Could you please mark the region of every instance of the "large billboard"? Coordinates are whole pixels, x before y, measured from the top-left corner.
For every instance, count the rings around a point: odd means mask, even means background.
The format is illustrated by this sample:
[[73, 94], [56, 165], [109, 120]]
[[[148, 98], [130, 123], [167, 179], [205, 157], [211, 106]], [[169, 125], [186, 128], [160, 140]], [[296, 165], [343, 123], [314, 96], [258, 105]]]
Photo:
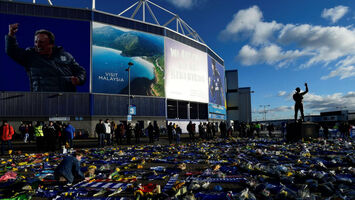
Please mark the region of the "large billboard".
[[0, 14], [0, 34], [4, 39], [0, 39], [0, 68], [1, 72], [0, 85], [0, 91], [22, 91], [45, 92], [89, 92], [90, 80], [90, 22], [86, 21], [82, 21], [61, 19], [14, 15]]
[[[128, 94], [129, 85], [127, 80], [130, 78], [130, 90], [132, 95], [141, 95], [165, 97], [164, 86], [164, 40], [162, 36], [159, 36], [118, 27], [95, 22], [93, 22], [92, 43], [92, 92], [99, 93]], [[133, 64], [130, 68], [130, 77], [128, 75], [128, 62]]]
[[165, 87], [166, 97], [172, 99], [176, 99], [199, 102], [208, 103], [208, 80], [207, 57], [207, 53], [198, 50], [194, 48], [179, 42], [173, 40], [169, 38], [165, 38], [165, 64], [166, 68], [165, 77]]
[[209, 56], [208, 57], [208, 71], [209, 77], [208, 75], [209, 91], [209, 103], [225, 106], [226, 102], [225, 80], [225, 71], [224, 67], [215, 60]]

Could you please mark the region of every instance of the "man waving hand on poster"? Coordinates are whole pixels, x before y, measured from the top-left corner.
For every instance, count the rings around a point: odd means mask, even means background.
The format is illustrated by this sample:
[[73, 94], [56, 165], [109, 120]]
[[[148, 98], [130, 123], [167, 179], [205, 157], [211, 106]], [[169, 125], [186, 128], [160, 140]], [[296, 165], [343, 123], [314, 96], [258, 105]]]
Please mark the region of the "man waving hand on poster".
[[8, 35], [5, 36], [5, 50], [9, 57], [24, 67], [30, 80], [30, 85], [31, 91], [38, 92], [76, 92], [76, 85], [84, 85], [86, 78], [86, 70], [78, 64], [70, 53], [66, 52], [62, 47], [55, 45], [55, 37], [53, 33], [47, 30], [42, 29], [35, 32], [34, 36], [34, 47], [24, 49], [19, 47], [16, 38], [16, 34], [19, 29], [19, 23], [9, 24], [9, 30]]

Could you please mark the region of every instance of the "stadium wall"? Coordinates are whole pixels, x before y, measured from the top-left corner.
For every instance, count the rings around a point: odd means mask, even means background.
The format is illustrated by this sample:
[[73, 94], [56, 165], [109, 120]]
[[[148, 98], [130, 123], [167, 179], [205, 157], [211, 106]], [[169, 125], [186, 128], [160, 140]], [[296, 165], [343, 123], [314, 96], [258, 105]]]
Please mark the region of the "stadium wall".
[[[211, 100], [211, 77], [209, 70], [214, 62], [214, 70], [223, 77], [219, 81], [224, 84], [224, 61], [207, 46], [169, 29], [131, 19], [97, 11], [34, 4], [0, 1], [0, 27], [6, 27], [11, 23], [20, 22], [20, 30], [17, 35], [21, 47], [33, 46], [33, 35], [35, 30], [45, 28], [54, 32], [56, 36], [56, 41], [72, 54], [75, 59], [86, 69], [87, 79], [84, 85], [77, 88], [77, 92], [31, 92], [31, 87], [28, 83], [28, 77], [22, 66], [8, 67], [15, 63], [4, 52], [0, 52], [0, 69], [10, 75], [0, 80], [0, 119], [12, 120], [15, 124], [21, 121], [47, 121], [51, 118], [65, 116], [76, 125], [92, 133], [94, 125], [99, 118], [108, 118], [116, 120], [127, 120], [127, 110], [128, 104], [127, 87], [123, 86], [121, 91], [117, 92], [106, 91], [93, 84], [95, 77], [95, 53], [92, 46], [94, 24], [105, 25], [125, 31], [129, 30], [136, 34], [145, 34], [149, 38], [154, 37], [172, 41], [177, 44], [201, 53], [206, 59], [202, 65], [206, 65], [203, 80], [209, 93], [204, 93], [204, 99], [192, 98], [186, 98], [182, 95], [169, 96], [158, 92], [152, 95], [152, 93], [142, 95], [142, 91], [135, 93], [133, 86], [131, 103], [136, 106], [137, 112], [133, 119], [135, 121], [143, 121], [147, 124], [149, 120], [157, 120], [160, 125], [165, 125], [165, 120], [187, 120], [191, 119], [200, 120], [223, 120], [225, 115], [225, 89], [220, 91], [224, 99], [219, 95], [220, 100]], [[183, 106], [185, 101], [189, 105], [187, 111], [188, 115], [187, 119], [180, 118], [181, 110], [177, 109], [177, 117], [169, 119], [167, 111], [167, 100], [178, 102], [176, 106]], [[8, 28], [2, 28], [1, 35], [7, 35]], [[100, 76], [101, 80], [117, 78], [111, 76], [106, 77]], [[4, 46], [4, 40], [0, 40], [0, 46]], [[189, 108], [191, 104], [200, 109]], [[223, 110], [216, 111], [216, 105]], [[163, 54], [166, 60], [166, 49]], [[189, 74], [199, 73], [198, 70]], [[69, 40], [68, 30], [71, 30]], [[166, 92], [166, 82], [163, 86]], [[126, 80], [127, 77], [120, 77]]]

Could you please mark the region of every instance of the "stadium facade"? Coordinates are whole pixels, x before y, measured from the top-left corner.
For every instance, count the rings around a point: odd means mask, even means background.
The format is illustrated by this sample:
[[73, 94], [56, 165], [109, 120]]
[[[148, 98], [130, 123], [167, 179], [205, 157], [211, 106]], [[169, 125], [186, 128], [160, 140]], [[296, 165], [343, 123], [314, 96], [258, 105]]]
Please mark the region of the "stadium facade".
[[[187, 122], [214, 121], [226, 120], [226, 86], [224, 61], [205, 44], [166, 27], [140, 21], [95, 10], [71, 8], [14, 2], [0, 1], [0, 17], [1, 35], [7, 35], [9, 24], [19, 23], [19, 27], [16, 37], [18, 43], [21, 48], [33, 47], [34, 32], [42, 28], [51, 31], [55, 36], [55, 44], [64, 48], [86, 72], [86, 79], [84, 83], [76, 87], [76, 92], [58, 91], [36, 91], [31, 84], [30, 71], [26, 67], [26, 63], [15, 62], [4, 50], [6, 40], [0, 40], [0, 44], [3, 48], [0, 52], [0, 66], [3, 76], [0, 80], [0, 119], [5, 119], [17, 123], [21, 121], [70, 121], [75, 127], [87, 130], [92, 134], [98, 119], [109, 119], [115, 121], [128, 121], [137, 122], [146, 127], [149, 122], [156, 120], [159, 125], [165, 125], [166, 121], [180, 123], [184, 129]], [[128, 63], [134, 64], [129, 67]]]

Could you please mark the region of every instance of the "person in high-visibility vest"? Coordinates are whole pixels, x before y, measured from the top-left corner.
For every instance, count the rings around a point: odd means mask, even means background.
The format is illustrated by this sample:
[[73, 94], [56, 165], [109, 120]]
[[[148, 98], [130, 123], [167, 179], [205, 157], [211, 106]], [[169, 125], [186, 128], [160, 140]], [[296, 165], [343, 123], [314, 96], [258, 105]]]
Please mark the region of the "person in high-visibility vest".
[[42, 124], [38, 121], [35, 127], [34, 128], [34, 133], [36, 140], [37, 151], [40, 151], [43, 147], [43, 139], [44, 137], [43, 128]]

